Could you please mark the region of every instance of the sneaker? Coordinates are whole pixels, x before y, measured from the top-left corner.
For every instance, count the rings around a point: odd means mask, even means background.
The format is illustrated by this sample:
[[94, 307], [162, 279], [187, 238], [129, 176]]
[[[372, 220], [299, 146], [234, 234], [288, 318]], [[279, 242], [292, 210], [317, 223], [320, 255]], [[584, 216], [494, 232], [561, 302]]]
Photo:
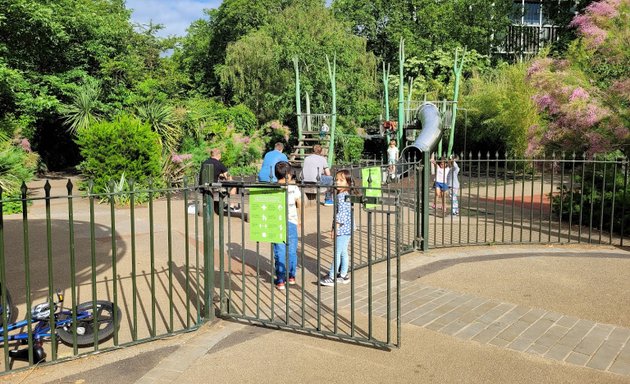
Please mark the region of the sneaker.
[[241, 208], [240, 205], [236, 205], [238, 206], [233, 206], [229, 208], [230, 212], [233, 213], [239, 213], [241, 212]]
[[295, 277], [289, 277], [288, 280], [288, 284], [290, 285], [294, 285], [296, 284], [296, 280]]
[[319, 283], [323, 286], [332, 286], [335, 284], [335, 280], [328, 276], [322, 278]]
[[341, 275], [337, 275], [337, 283], [348, 284], [350, 281], [350, 276], [351, 275], [347, 274], [343, 277]]
[[280, 290], [284, 290], [285, 288], [285, 284], [284, 282], [280, 282], [276, 284], [276, 289]]
[[325, 200], [323, 205], [326, 206], [333, 206], [334, 204], [333, 200]]

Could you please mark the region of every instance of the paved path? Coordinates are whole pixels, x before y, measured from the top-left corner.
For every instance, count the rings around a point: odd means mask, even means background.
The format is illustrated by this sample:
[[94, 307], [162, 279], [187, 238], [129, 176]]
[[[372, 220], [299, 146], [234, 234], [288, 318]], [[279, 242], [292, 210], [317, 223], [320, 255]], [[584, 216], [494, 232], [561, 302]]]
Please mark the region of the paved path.
[[[469, 340], [538, 356], [571, 364], [630, 376], [630, 329], [612, 324], [605, 324], [540, 308], [534, 308], [437, 287], [427, 286], [415, 279], [415, 270], [421, 268], [410, 263], [402, 273], [403, 277], [401, 284], [401, 306], [402, 322], [421, 327], [465, 340]], [[386, 282], [384, 269], [374, 271], [374, 280], [382, 282], [373, 288], [374, 292], [384, 292]], [[373, 313], [382, 316], [386, 314], [386, 299], [376, 300]], [[338, 299], [340, 303], [349, 303], [339, 310], [350, 309], [349, 290], [338, 291]], [[359, 299], [356, 305], [366, 316], [368, 313], [365, 298]], [[365, 275], [355, 273], [359, 285], [365, 282]], [[321, 298], [323, 302], [331, 301], [333, 293], [329, 292]]]
[[[600, 323], [589, 319], [583, 319], [549, 310], [527, 306], [437, 287], [428, 286], [415, 278], [426, 260], [422, 255], [407, 256], [402, 275], [401, 288], [401, 311], [403, 323], [422, 328], [458, 339], [535, 356], [580, 367], [585, 367], [624, 376], [630, 380], [630, 329], [617, 325]], [[243, 325], [229, 323], [217, 333], [204, 333], [179, 349], [177, 353], [170, 356], [158, 366], [144, 375], [137, 383], [172, 383], [189, 370], [196, 360], [201, 358], [231, 331], [241, 329]], [[386, 284], [385, 269], [380, 265], [373, 269], [374, 292], [383, 292]], [[349, 286], [338, 286], [339, 312], [350, 311]], [[383, 318], [386, 314], [387, 302], [383, 296], [374, 302], [372, 313]], [[354, 273], [354, 283], [357, 290], [366, 284], [367, 270], [360, 270]], [[355, 309], [367, 317], [367, 298], [355, 296]], [[331, 302], [334, 292], [331, 288], [322, 295], [322, 302]]]
[[[49, 365], [30, 371], [0, 377], [0, 382], [21, 383], [111, 383], [114, 379], [118, 384], [141, 383], [201, 383], [211, 381], [257, 382], [276, 371], [290, 369], [297, 382], [320, 382], [329, 369], [345, 371], [344, 382], [387, 382], [387, 377], [398, 375], [398, 382], [513, 382], [630, 383], [630, 332], [624, 320], [629, 308], [614, 303], [623, 303], [627, 285], [617, 284], [613, 273], [606, 271], [614, 285], [604, 281], [590, 288], [605, 302], [613, 297], [610, 305], [622, 321], [618, 324], [598, 323], [596, 314], [581, 316], [498, 298], [490, 288], [501, 285], [493, 281], [502, 270], [491, 264], [510, 265], [527, 261], [532, 268], [523, 268], [525, 274], [534, 275], [543, 281], [546, 268], [541, 261], [569, 262], [594, 275], [598, 267], [591, 265], [591, 258], [566, 258], [568, 253], [586, 254], [583, 249], [560, 247], [518, 248], [484, 247], [403, 256], [402, 268], [402, 347], [389, 352], [287, 332], [270, 330], [220, 320], [197, 331], [100, 355], [90, 356], [60, 365]], [[630, 254], [616, 248], [594, 248], [601, 257], [595, 260], [600, 265], [611, 265], [626, 277]], [[460, 267], [477, 277], [479, 284], [464, 292], [448, 287], [454, 285], [448, 278], [456, 276]], [[378, 298], [373, 309], [375, 326], [382, 326], [386, 307], [383, 298]], [[384, 283], [385, 268], [380, 264], [373, 269], [376, 293]], [[364, 269], [353, 273], [354, 286], [365, 284], [368, 272]], [[507, 252], [513, 255], [518, 251], [537, 255], [526, 259], [500, 258]], [[520, 295], [528, 288], [519, 285], [518, 276], [509, 276], [508, 281]], [[365, 320], [367, 312], [357, 299], [356, 316]], [[481, 254], [492, 261], [485, 261], [476, 266], [472, 262]], [[573, 300], [579, 303], [581, 286], [573, 290]], [[322, 301], [329, 300], [332, 293], [329, 289], [322, 297]], [[427, 276], [442, 283], [426, 284]], [[435, 263], [449, 266], [436, 272]], [[338, 289], [340, 303], [346, 293]], [[546, 292], [554, 298], [557, 292]], [[553, 276], [561, 276], [558, 269]]]

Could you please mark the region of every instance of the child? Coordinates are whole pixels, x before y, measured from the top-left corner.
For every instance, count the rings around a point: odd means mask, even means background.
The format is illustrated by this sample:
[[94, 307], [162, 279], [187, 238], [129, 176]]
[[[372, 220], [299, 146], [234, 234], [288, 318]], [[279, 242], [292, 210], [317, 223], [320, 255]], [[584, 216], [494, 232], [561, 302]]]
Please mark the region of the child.
[[[436, 175], [434, 184], [436, 193], [436, 201], [440, 202], [439, 209], [444, 209], [444, 197], [443, 193], [449, 190], [447, 182], [450, 169], [446, 164], [446, 160], [442, 157], [437, 165], [436, 170]], [[435, 209], [435, 204], [431, 207]], [[431, 160], [435, 164], [435, 160]]]
[[388, 162], [388, 173], [391, 179], [395, 179], [395, 170], [399, 152], [398, 149], [396, 145], [396, 140], [391, 140], [389, 146], [387, 150]]
[[320, 135], [320, 140], [324, 140], [330, 129], [325, 120], [320, 128], [319, 137]]
[[339, 170], [335, 176], [335, 181], [337, 192], [337, 211], [333, 223], [333, 228], [331, 231], [331, 238], [336, 237], [335, 255], [328, 275], [324, 277], [320, 280], [320, 285], [325, 286], [333, 286], [335, 283], [335, 277], [337, 277], [337, 282], [345, 284], [350, 283], [350, 277], [348, 273], [349, 261], [348, 247], [351, 239], [352, 223], [352, 211], [351, 202], [345, 200], [347, 199], [353, 186], [353, 181], [350, 171], [346, 170]]
[[285, 280], [287, 272], [285, 263], [287, 244], [288, 244], [289, 257], [288, 280], [288, 284], [293, 285], [296, 283], [297, 256], [298, 228], [300, 225], [298, 210], [301, 205], [301, 194], [299, 189], [295, 184], [293, 178], [291, 165], [287, 161], [282, 161], [275, 164], [275, 176], [280, 184], [285, 184], [283, 188], [287, 188], [288, 200], [288, 236], [287, 243], [273, 243], [276, 278], [274, 282], [277, 289], [283, 290], [285, 287]]
[[450, 162], [451, 166], [451, 170], [449, 174], [448, 181], [449, 181], [448, 185], [451, 190], [451, 201], [452, 199], [451, 208], [451, 214], [455, 216], [459, 215], [459, 207], [458, 200], [460, 185], [458, 178], [458, 174], [460, 169], [456, 161], [460, 158], [456, 155], [453, 155]]

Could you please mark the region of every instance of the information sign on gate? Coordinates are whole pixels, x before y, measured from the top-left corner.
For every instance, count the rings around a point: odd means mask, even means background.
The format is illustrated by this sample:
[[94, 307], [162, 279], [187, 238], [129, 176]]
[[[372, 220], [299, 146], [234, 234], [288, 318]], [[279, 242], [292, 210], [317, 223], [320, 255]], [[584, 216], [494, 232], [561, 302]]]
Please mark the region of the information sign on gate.
[[249, 213], [250, 223], [250, 240], [260, 242], [269, 242], [278, 243], [286, 241], [286, 194], [284, 189], [256, 188], [249, 189], [249, 199], [250, 209]]
[[[374, 197], [381, 198], [381, 186], [382, 182], [381, 167], [371, 167], [362, 169], [362, 187], [366, 188], [364, 195], [367, 197]], [[369, 209], [376, 208], [376, 204], [366, 204], [364, 208]]]

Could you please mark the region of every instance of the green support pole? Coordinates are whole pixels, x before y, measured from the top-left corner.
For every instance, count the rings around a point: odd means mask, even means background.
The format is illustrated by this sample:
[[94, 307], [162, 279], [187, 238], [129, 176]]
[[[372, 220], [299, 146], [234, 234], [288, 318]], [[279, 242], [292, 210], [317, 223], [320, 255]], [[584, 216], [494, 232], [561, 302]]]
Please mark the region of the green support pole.
[[421, 249], [424, 253], [429, 250], [429, 246], [428, 242], [429, 236], [429, 226], [430, 222], [429, 215], [429, 196], [431, 168], [430, 157], [430, 153], [422, 153], [423, 160], [422, 185], [422, 219], [421, 223], [422, 227], [421, 232], [422, 237], [421, 244]]
[[332, 69], [328, 55], [326, 55], [326, 59], [328, 67], [329, 76], [331, 81], [332, 99], [331, 124], [328, 157], [328, 163], [329, 167], [332, 167], [334, 160], [334, 148], [336, 125], [336, 53], [333, 59]]
[[411, 77], [409, 79], [409, 89], [407, 99], [407, 106], [406, 110], [405, 123], [407, 124], [411, 119], [410, 113], [411, 109], [411, 104], [413, 87], [414, 79], [415, 78]]
[[461, 61], [458, 61], [458, 48], [455, 52], [455, 57], [453, 71], [455, 75], [455, 81], [453, 103], [453, 107], [451, 123], [449, 139], [448, 150], [447, 155], [451, 157], [454, 140], [455, 125], [456, 123], [457, 109], [459, 90], [459, 86], [463, 67], [466, 55], [466, 47], [462, 54]]
[[385, 109], [385, 121], [389, 121], [390, 117], [389, 104], [389, 81], [390, 67], [389, 63], [387, 66], [387, 70], [385, 67], [385, 63], [383, 61], [383, 81], [384, 87]]
[[296, 95], [296, 111], [297, 117], [298, 137], [298, 141], [301, 141], [303, 133], [302, 131], [301, 110], [300, 88], [299, 65], [297, 55], [293, 59], [296, 81], [296, 85], [295, 89]]
[[[215, 314], [213, 305], [215, 280], [214, 277], [214, 240], [215, 240], [213, 211], [214, 209], [214, 201], [211, 193], [208, 193], [204, 187], [203, 200], [203, 218], [202, 223], [204, 244], [203, 248], [204, 256], [204, 295], [205, 307], [203, 313], [204, 318], [213, 322]], [[202, 170], [202, 181], [203, 185], [210, 185], [212, 182], [215, 168], [211, 165], [206, 165]]]
[[[414, 78], [410, 76], [409, 81], [409, 89], [407, 99], [407, 107], [405, 113], [405, 126], [412, 120], [411, 117], [411, 106], [412, 94]], [[406, 137], [404, 137], [404, 138], [406, 142]]]
[[[437, 161], [443, 154], [443, 137], [440, 137], [438, 144], [437, 154], [436, 159]], [[440, 114], [440, 116], [444, 117], [447, 109], [446, 104], [447, 106], [447, 101], [445, 98], [442, 103]]]
[[[385, 113], [385, 121], [390, 121], [389, 100], [389, 82], [390, 66], [388, 63], [387, 70], [383, 61], [383, 81], [384, 91]], [[387, 145], [389, 145], [389, 141], [391, 140], [391, 136], [389, 130], [387, 130], [386, 133]]]
[[402, 134], [404, 122], [404, 91], [403, 66], [405, 58], [404, 57], [404, 39], [401, 38], [399, 48], [399, 84], [398, 117], [397, 138], [396, 136], [397, 145], [400, 149], [401, 144]]

